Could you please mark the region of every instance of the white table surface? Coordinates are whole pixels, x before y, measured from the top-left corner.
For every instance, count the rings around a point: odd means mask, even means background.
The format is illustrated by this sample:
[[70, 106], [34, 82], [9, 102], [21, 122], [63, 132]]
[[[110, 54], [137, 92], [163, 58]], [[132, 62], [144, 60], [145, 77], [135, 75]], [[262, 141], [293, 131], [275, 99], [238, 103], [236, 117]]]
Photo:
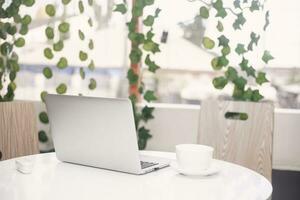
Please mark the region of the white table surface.
[[[5, 200], [105, 200], [195, 200], [203, 199], [208, 200], [261, 200], [266, 199], [272, 194], [272, 186], [269, 181], [262, 176], [251, 170], [237, 165], [222, 161], [216, 161], [221, 168], [220, 172], [212, 176], [204, 177], [190, 177], [179, 174], [170, 167], [166, 168], [144, 175], [134, 175], [65, 163], [58, 161], [54, 153], [29, 156], [36, 161], [34, 167], [32, 174], [22, 174], [15, 169], [15, 159], [0, 162], [0, 199]], [[175, 159], [175, 153], [155, 152], [145, 151], [141, 154], [154, 155], [173, 160]]]

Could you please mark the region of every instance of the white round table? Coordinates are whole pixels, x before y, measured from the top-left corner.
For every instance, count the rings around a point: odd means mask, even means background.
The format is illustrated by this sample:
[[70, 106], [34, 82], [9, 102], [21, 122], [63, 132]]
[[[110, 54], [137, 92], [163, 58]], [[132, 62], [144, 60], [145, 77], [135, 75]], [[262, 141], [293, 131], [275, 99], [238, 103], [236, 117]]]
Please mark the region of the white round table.
[[[170, 167], [165, 168], [154, 172], [143, 175], [134, 175], [106, 170], [61, 162], [57, 160], [55, 153], [33, 155], [29, 157], [35, 160], [34, 168], [31, 174], [22, 174], [15, 169], [15, 160], [20, 158], [13, 159], [0, 162], [0, 199], [3, 200], [104, 200], [198, 200], [202, 199], [209, 200], [261, 200], [266, 199], [272, 194], [272, 187], [269, 181], [262, 176], [255, 172], [246, 168], [237, 165], [222, 161], [216, 160], [221, 169], [219, 173], [211, 176], [203, 177], [198, 177], [186, 176], [179, 174]], [[145, 151], [141, 154], [154, 155], [172, 160], [176, 159], [174, 153], [156, 152]]]

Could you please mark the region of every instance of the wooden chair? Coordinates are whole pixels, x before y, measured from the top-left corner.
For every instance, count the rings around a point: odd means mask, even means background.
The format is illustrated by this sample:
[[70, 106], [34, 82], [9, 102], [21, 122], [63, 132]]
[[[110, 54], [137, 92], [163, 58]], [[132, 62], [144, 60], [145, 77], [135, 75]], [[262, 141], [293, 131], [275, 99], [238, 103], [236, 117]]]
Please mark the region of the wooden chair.
[[39, 153], [38, 143], [37, 128], [37, 119], [35, 110], [33, 102], [15, 101], [13, 102], [0, 102], [0, 107], [0, 160], [4, 160], [27, 155], [35, 154]]
[[[272, 103], [265, 102], [261, 103], [242, 102], [232, 101], [206, 100], [201, 104], [200, 119], [198, 137], [198, 143], [213, 146], [215, 150], [214, 153], [215, 158], [239, 164], [255, 171], [261, 174], [271, 181], [272, 171], [272, 150], [273, 128], [273, 124], [274, 108]], [[240, 113], [244, 113], [241, 116]]]

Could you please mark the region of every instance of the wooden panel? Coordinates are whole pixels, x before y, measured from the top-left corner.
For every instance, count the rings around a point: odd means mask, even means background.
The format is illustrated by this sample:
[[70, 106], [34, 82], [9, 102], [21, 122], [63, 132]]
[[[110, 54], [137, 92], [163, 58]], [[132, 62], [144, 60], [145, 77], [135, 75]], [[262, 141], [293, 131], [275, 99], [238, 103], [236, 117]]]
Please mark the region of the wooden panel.
[[[272, 103], [268, 102], [259, 103], [245, 102], [229, 101], [205, 100], [202, 104], [201, 108], [199, 128], [198, 143], [213, 146], [215, 149], [215, 156], [216, 158], [239, 164], [254, 170], [265, 176], [267, 179], [271, 180], [272, 164], [272, 149], [273, 127], [274, 108]], [[224, 115], [228, 112], [248, 113], [248, 119], [244, 121], [235, 119], [226, 119]]]
[[38, 147], [37, 124], [36, 115], [34, 107], [34, 103], [31, 102], [15, 101], [13, 102], [1, 102], [0, 105], [0, 150], [2, 153], [2, 160], [10, 159], [11, 158], [39, 153]]

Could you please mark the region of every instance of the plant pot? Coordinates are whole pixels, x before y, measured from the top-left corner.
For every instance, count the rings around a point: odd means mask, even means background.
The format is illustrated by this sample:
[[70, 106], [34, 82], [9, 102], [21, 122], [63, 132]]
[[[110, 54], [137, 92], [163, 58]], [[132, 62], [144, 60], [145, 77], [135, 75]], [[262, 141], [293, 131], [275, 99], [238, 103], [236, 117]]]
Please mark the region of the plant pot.
[[39, 153], [37, 131], [37, 119], [34, 104], [33, 102], [19, 101], [14, 101], [12, 102], [1, 102], [0, 105], [0, 151], [1, 156], [0, 160], [4, 160], [16, 157], [34, 154]]
[[202, 103], [201, 108], [199, 130], [198, 143], [213, 146], [215, 150], [214, 154], [217, 159], [225, 160], [231, 162], [236, 163], [254, 170], [265, 176], [267, 179], [271, 180], [272, 168], [272, 153], [273, 135], [274, 107], [272, 103], [268, 102], [261, 102], [261, 103], [220, 100], [207, 100]]

